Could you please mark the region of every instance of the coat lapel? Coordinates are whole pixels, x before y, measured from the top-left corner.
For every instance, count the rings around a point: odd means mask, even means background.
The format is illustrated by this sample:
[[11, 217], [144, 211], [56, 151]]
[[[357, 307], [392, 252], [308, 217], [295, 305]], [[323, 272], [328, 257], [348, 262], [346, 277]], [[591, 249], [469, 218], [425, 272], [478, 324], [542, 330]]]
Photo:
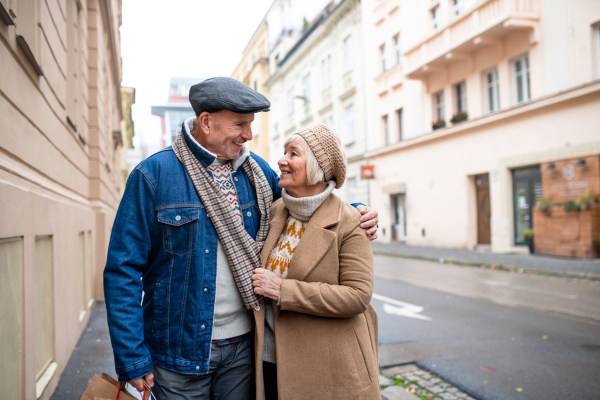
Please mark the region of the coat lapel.
[[331, 194], [315, 212], [311, 218], [294, 253], [289, 269], [288, 279], [304, 280], [316, 266], [336, 239], [336, 234], [326, 228], [339, 223], [341, 216], [341, 200], [336, 196]]

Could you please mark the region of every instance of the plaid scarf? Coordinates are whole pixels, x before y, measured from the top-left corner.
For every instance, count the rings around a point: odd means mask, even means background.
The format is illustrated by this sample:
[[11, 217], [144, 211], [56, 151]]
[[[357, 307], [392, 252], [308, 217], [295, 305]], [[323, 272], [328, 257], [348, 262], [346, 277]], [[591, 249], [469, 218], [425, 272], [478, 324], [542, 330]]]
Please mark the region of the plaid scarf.
[[272, 190], [262, 170], [256, 161], [250, 155], [242, 167], [256, 191], [259, 209], [261, 214], [259, 230], [255, 240], [246, 231], [240, 220], [212, 178], [191, 151], [184, 138], [185, 133], [180, 131], [176, 140], [172, 147], [176, 155], [185, 168], [215, 228], [218, 238], [222, 245], [230, 266], [236, 284], [246, 308], [259, 310], [260, 297], [254, 293], [252, 282], [253, 269], [261, 267], [260, 254], [269, 231], [270, 210], [272, 201]]

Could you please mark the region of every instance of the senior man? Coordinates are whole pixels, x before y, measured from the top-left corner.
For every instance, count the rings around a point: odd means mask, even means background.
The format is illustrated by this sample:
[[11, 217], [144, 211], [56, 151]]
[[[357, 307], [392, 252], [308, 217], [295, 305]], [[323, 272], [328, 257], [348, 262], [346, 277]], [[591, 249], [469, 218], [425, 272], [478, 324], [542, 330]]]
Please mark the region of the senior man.
[[[104, 275], [104, 289], [116, 369], [120, 381], [129, 382], [141, 392], [144, 382], [153, 387], [157, 399], [250, 399], [254, 397], [253, 310], [260, 309], [260, 300], [253, 291], [252, 273], [260, 264], [259, 254], [268, 232], [270, 204], [281, 196], [277, 175], [264, 160], [249, 151], [245, 143], [252, 139], [251, 124], [256, 112], [269, 111], [270, 104], [264, 96], [233, 79], [220, 77], [206, 80], [191, 87], [189, 99], [197, 117], [185, 121], [173, 146], [156, 153], [138, 165], [131, 173], [114, 223]], [[377, 212], [364, 208], [361, 219], [367, 235], [374, 239], [376, 235]]]

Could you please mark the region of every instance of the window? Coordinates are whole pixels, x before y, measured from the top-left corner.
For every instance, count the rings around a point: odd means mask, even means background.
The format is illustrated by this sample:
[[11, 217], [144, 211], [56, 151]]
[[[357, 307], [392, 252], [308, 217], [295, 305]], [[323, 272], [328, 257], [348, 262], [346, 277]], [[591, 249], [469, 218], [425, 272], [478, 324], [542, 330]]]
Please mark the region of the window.
[[440, 5], [436, 5], [431, 11], [432, 22], [432, 26], [434, 30], [438, 29], [441, 25], [441, 14]]
[[257, 90], [257, 79], [254, 79], [253, 83], [253, 87], [256, 92]]
[[499, 90], [498, 73], [496, 68], [494, 68], [485, 72], [484, 80], [485, 84], [485, 105], [487, 113], [493, 113], [499, 111]]
[[354, 106], [350, 105], [345, 108], [345, 144], [349, 144], [355, 142], [355, 137], [354, 114]]
[[261, 125], [262, 113], [259, 112], [254, 114], [255, 117], [253, 122], [252, 127], [253, 136], [256, 137], [260, 134], [261, 130]]
[[390, 143], [389, 132], [388, 115], [384, 115], [382, 118], [382, 124], [384, 140], [385, 145], [389, 145]]
[[288, 115], [289, 115], [293, 114], [294, 110], [294, 89], [292, 86], [288, 91]]
[[358, 201], [357, 183], [355, 177], [351, 177], [353, 178], [348, 178], [347, 182], [348, 200], [349, 203], [357, 203]]
[[398, 137], [399, 141], [402, 141], [403, 139], [403, 110], [402, 108], [396, 111], [398, 126]]
[[386, 53], [385, 55], [386, 47], [384, 43], [380, 48], [380, 55], [381, 63], [382, 73], [386, 71]]
[[2, 377], [0, 381], [0, 392], [3, 398], [12, 399], [22, 399], [22, 342], [23, 336], [22, 331], [23, 309], [23, 238], [16, 238], [0, 239], [0, 327], [0, 339], [2, 343], [0, 350], [0, 373]]
[[462, 81], [454, 85], [455, 99], [455, 114], [461, 114], [467, 111], [467, 106], [466, 81]]
[[307, 73], [303, 78], [303, 93], [304, 101], [306, 102], [310, 101], [310, 73]]
[[396, 64], [401, 64], [401, 49], [400, 38], [400, 34], [398, 34], [394, 37], [395, 45], [395, 52]]
[[40, 378], [54, 359], [53, 334], [54, 334], [53, 321], [53, 276], [52, 271], [53, 249], [53, 240], [51, 236], [46, 236], [42, 237], [36, 237], [34, 250], [35, 254], [34, 277], [34, 324], [35, 360], [36, 382]]
[[435, 121], [440, 121], [444, 120], [444, 101], [443, 90], [433, 94], [434, 102], [434, 115]]
[[462, 0], [453, 0], [453, 10], [455, 15], [457, 15], [461, 14], [464, 10], [464, 1]]
[[79, 236], [79, 267], [77, 272], [79, 276], [78, 277], [78, 289], [79, 293], [78, 294], [80, 305], [80, 321], [82, 320], [84, 315], [87, 308], [87, 304], [85, 296], [85, 233], [80, 231]]
[[540, 166], [536, 166], [516, 169], [512, 170], [513, 190], [514, 224], [514, 240], [516, 245], [524, 244], [523, 237], [523, 231], [533, 227], [533, 219], [534, 215], [533, 210], [535, 203], [543, 197], [543, 191]]
[[333, 129], [333, 116], [329, 116], [328, 118], [323, 119], [323, 121], [322, 123], [332, 129]]
[[272, 112], [271, 110], [272, 116], [272, 120], [275, 131], [276, 133], [278, 130], [278, 124], [280, 120], [280, 107], [279, 100], [278, 96], [273, 98], [272, 107]]
[[322, 89], [324, 90], [330, 87], [331, 83], [330, 74], [330, 64], [331, 58], [329, 54], [327, 57], [322, 60], [322, 65], [321, 63], [322, 71]]
[[515, 101], [516, 105], [522, 104], [530, 100], [530, 87], [529, 68], [528, 57], [529, 56], [525, 55], [518, 58], [513, 62], [514, 68], [514, 81]]
[[352, 36], [348, 36], [344, 41], [344, 72], [348, 72], [352, 71], [353, 67], [352, 40]]

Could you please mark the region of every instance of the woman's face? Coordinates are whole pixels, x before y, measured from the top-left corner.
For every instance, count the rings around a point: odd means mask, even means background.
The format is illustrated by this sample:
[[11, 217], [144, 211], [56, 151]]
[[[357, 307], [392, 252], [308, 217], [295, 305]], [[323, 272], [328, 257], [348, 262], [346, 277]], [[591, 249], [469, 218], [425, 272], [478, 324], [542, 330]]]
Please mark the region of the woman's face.
[[303, 138], [297, 137], [285, 147], [283, 157], [277, 162], [281, 172], [279, 184], [280, 188], [284, 188], [291, 193], [290, 194], [294, 195], [294, 190], [302, 187], [307, 186], [306, 154], [305, 149], [306, 143]]

